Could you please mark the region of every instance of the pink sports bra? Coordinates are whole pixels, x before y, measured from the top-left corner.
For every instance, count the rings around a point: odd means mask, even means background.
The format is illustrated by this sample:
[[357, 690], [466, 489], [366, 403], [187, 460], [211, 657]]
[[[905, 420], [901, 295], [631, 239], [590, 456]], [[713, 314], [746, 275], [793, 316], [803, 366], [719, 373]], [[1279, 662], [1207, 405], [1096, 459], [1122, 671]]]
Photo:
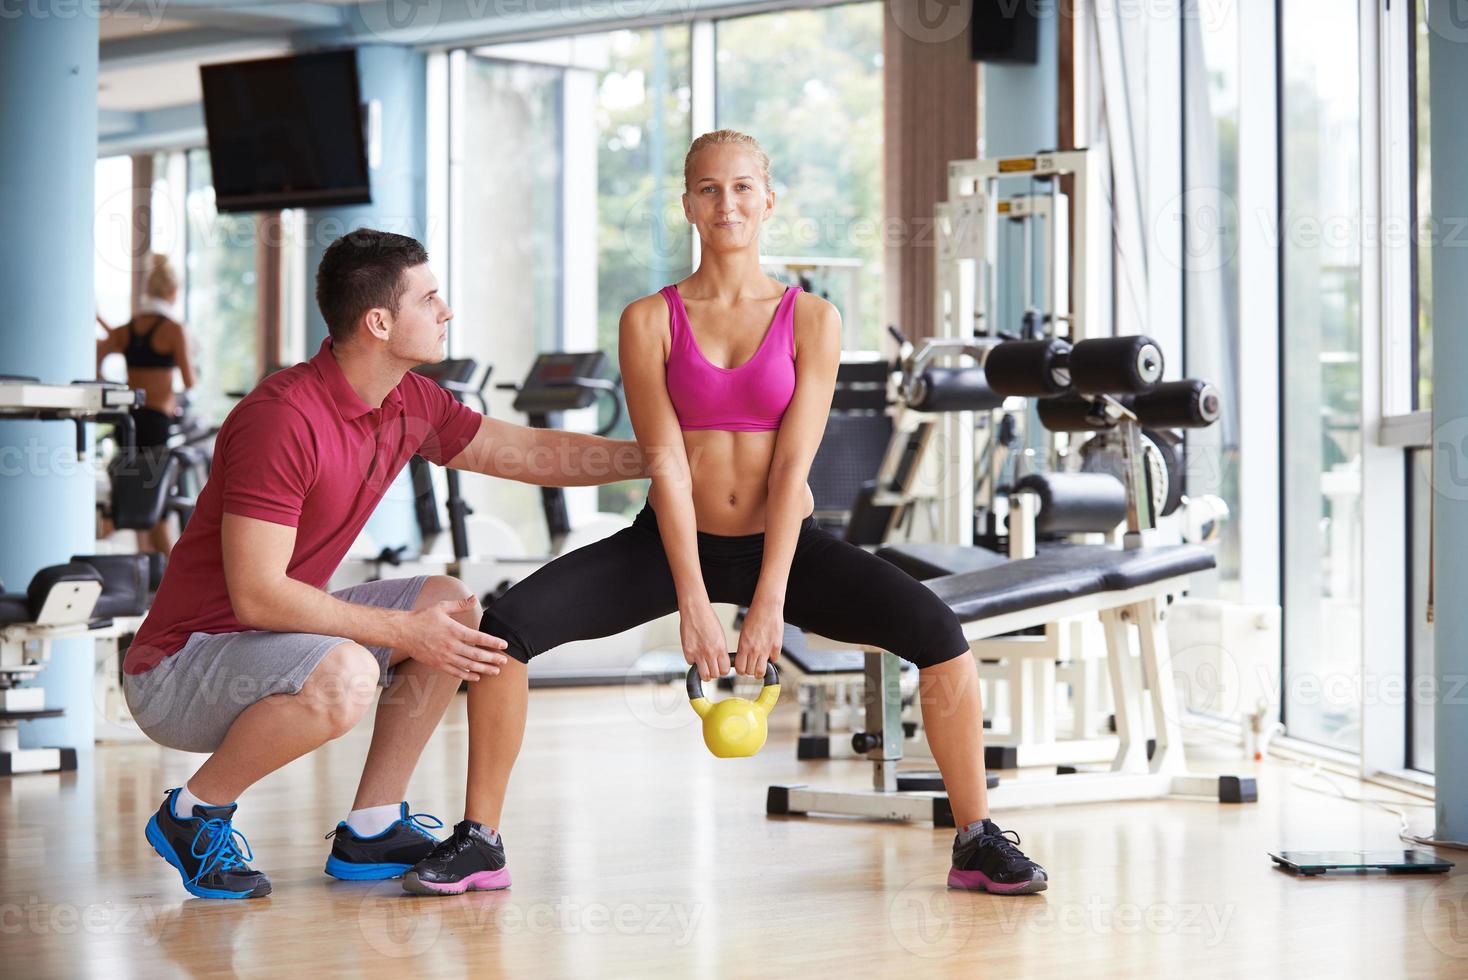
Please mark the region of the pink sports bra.
[[660, 290], [670, 309], [671, 345], [666, 367], [667, 389], [682, 430], [766, 431], [778, 429], [795, 390], [794, 305], [800, 286], [787, 287], [759, 348], [749, 360], [735, 368], [723, 368], [709, 362], [697, 345], [679, 292], [673, 284]]

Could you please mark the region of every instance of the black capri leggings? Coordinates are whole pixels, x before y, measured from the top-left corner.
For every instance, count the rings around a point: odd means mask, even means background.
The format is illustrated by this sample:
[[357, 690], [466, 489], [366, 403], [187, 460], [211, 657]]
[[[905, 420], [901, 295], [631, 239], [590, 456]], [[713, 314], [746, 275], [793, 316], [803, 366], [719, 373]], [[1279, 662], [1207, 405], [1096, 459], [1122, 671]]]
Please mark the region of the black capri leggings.
[[[652, 509], [645, 506], [629, 528], [551, 561], [491, 604], [481, 619], [480, 630], [506, 640], [508, 655], [522, 662], [565, 643], [609, 636], [677, 611], [676, 590]], [[895, 566], [818, 528], [812, 518], [803, 521], [787, 584], [784, 613], [787, 623], [830, 638], [886, 650], [923, 668], [956, 658], [970, 649], [955, 614], [930, 589]], [[699, 532], [698, 543], [701, 570], [710, 601], [747, 606], [752, 601], [763, 559], [764, 535], [720, 536]]]

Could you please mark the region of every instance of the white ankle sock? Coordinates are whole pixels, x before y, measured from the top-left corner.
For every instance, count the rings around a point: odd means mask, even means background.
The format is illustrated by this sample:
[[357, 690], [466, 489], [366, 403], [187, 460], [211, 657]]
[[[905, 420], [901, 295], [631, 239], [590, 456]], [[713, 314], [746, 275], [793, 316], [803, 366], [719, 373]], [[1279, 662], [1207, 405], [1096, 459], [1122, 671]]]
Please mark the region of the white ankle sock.
[[395, 803], [353, 810], [349, 813], [346, 822], [350, 829], [360, 837], [372, 837], [383, 832], [401, 817], [401, 804]]
[[209, 807], [223, 805], [206, 802], [191, 793], [186, 784], [179, 791], [174, 802], [174, 810], [175, 816], [181, 819], [189, 819], [193, 817], [193, 807], [197, 805]]

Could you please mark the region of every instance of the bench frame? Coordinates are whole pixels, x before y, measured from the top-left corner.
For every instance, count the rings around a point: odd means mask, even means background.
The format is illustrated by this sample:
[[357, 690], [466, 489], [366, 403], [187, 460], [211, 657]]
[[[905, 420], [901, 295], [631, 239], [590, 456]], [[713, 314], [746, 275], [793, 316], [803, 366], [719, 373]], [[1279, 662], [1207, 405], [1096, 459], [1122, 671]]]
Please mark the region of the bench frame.
[[[963, 623], [972, 651], [991, 638], [1018, 630], [1095, 614], [1103, 623], [1118, 738], [1109, 771], [1009, 781], [988, 791], [990, 808], [1162, 798], [1171, 796], [1210, 797], [1224, 803], [1257, 801], [1257, 786], [1253, 777], [1201, 775], [1188, 771], [1182, 735], [1181, 704], [1170, 670], [1170, 653], [1164, 624], [1166, 601], [1188, 589], [1186, 574], [1123, 590], [1098, 593]], [[768, 815], [824, 813], [892, 820], [931, 820], [938, 826], [953, 826], [953, 816], [945, 793], [898, 791], [898, 765], [904, 759], [898, 657], [888, 652], [813, 636], [811, 641], [825, 647], [863, 650], [865, 663], [867, 732], [881, 734], [880, 744], [865, 755], [874, 764], [872, 790], [817, 790], [804, 785], [772, 785], [767, 792]], [[1156, 747], [1148, 760], [1144, 717], [1150, 711]], [[1142, 670], [1140, 677], [1129, 667], [1134, 633]]]

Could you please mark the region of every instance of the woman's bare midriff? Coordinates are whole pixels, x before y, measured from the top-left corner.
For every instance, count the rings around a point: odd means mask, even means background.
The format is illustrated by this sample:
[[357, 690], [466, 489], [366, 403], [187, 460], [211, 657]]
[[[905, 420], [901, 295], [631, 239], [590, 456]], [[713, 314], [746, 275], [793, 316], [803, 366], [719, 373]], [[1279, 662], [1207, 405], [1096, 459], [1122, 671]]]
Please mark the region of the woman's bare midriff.
[[[692, 479], [692, 491], [698, 530], [705, 533], [728, 536], [755, 534], [765, 531], [768, 476], [775, 448], [778, 431], [744, 432], [717, 430], [683, 431], [684, 443]], [[813, 495], [807, 485], [802, 516], [809, 516], [814, 510]]]
[[175, 367], [158, 368], [129, 368], [127, 372], [127, 383], [129, 387], [143, 390], [145, 394], [144, 406], [167, 415], [176, 414], [177, 406], [173, 385]]

